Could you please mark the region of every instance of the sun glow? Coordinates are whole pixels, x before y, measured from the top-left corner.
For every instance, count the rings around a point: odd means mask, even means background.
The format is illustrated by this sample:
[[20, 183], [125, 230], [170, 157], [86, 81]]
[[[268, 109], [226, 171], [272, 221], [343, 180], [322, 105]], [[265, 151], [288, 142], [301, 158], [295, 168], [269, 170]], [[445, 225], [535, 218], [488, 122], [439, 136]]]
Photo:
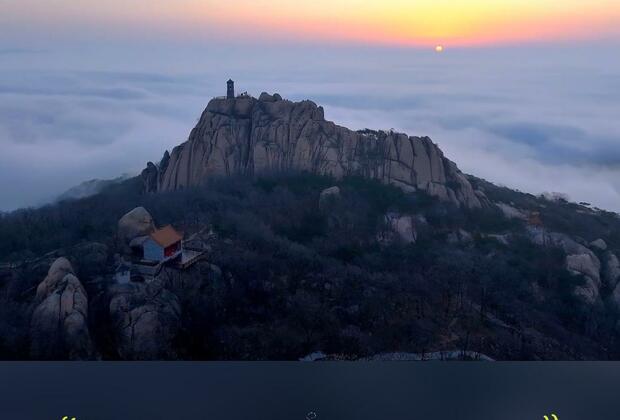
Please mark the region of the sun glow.
[[[372, 2], [365, 0], [316, 0], [308, 2], [238, 0], [228, 2], [218, 9], [218, 19], [225, 20], [233, 16], [238, 28], [258, 31], [274, 37], [287, 35], [305, 39], [318, 39], [336, 41], [355, 41], [367, 43], [435, 46], [440, 41], [449, 41], [451, 45], [473, 45], [595, 37], [600, 34], [619, 33], [617, 22], [620, 18], [620, 3], [616, 0], [565, 0], [561, 2], [549, 2], [537, 0], [424, 0], [413, 2], [409, 0], [387, 0]], [[208, 9], [203, 0], [202, 5], [205, 14]]]
[[218, 37], [224, 39], [295, 41], [315, 41], [333, 43], [352, 43], [433, 47], [444, 42], [451, 46], [466, 46], [581, 39], [620, 38], [620, 2], [616, 0], [572, 0], [552, 1], [530, 0], [400, 0], [315, 0], [309, 1], [269, 0], [133, 0], [129, 3], [125, 0], [85, 0], [78, 2], [71, 0], [21, 0], [8, 3], [0, 17], [0, 22], [37, 27], [99, 26], [104, 31], [134, 31], [146, 36], [161, 34], [174, 37]]

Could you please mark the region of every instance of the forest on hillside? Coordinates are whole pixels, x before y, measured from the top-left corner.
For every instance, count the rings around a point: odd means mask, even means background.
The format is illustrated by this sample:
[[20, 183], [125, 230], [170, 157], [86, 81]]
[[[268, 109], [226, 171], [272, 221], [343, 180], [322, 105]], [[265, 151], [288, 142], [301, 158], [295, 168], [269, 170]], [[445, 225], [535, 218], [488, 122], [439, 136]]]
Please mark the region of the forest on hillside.
[[[49, 269], [49, 255], [67, 255], [88, 294], [88, 325], [95, 349], [93, 359], [296, 360], [317, 352], [334, 358], [361, 359], [392, 352], [423, 354], [441, 351], [475, 352], [499, 360], [617, 359], [620, 355], [619, 311], [605, 299], [611, 291], [603, 288], [601, 301], [589, 306], [575, 296], [574, 289], [584, 284], [584, 278], [566, 271], [564, 250], [531, 242], [526, 221], [507, 217], [495, 206], [467, 210], [420, 193], [406, 193], [395, 187], [356, 177], [340, 179], [299, 173], [252, 178], [215, 178], [204, 187], [157, 194], [142, 194], [142, 179], [134, 178], [106, 187], [100, 194], [77, 200], [68, 200], [36, 209], [20, 210], [0, 216], [0, 261], [6, 268], [0, 272], [0, 359], [28, 359], [32, 343], [30, 319], [35, 308], [34, 291]], [[118, 253], [117, 221], [137, 205], [147, 208], [159, 225], [171, 224], [186, 233], [212, 231], [207, 261], [184, 273], [164, 272], [156, 285], [174, 302], [167, 340], [152, 354], [126, 352], [120, 344], [110, 306], [118, 290], [113, 283], [114, 255]], [[610, 249], [620, 249], [620, 221], [616, 214], [561, 200], [552, 201], [495, 186], [477, 178], [470, 180], [492, 200], [538, 212], [546, 230], [563, 232], [586, 243], [602, 237]], [[411, 217], [413, 234], [406, 240], [389, 225], [392, 215]], [[339, 195], [322, 201], [321, 191], [338, 185]], [[105, 247], [104, 256], [96, 259], [91, 256], [93, 242]], [[604, 262], [603, 251], [596, 251]]]

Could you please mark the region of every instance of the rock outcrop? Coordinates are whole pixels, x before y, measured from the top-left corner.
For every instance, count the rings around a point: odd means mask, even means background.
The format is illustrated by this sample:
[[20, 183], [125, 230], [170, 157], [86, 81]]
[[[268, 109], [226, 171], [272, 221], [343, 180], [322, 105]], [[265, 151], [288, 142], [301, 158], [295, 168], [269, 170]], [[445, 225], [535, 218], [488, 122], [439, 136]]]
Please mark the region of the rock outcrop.
[[397, 241], [406, 244], [411, 244], [417, 242], [418, 233], [417, 229], [418, 225], [423, 225], [427, 223], [424, 218], [418, 215], [412, 215], [402, 214], [395, 212], [392, 212], [385, 214], [383, 228], [377, 233], [376, 238], [379, 243], [383, 245], [391, 244]]
[[158, 187], [161, 181], [161, 175], [165, 173], [170, 159], [170, 155], [168, 151], [166, 151], [158, 166], [152, 162], [147, 162], [147, 167], [142, 171], [141, 176], [143, 183], [143, 191], [147, 193], [154, 193], [158, 191]]
[[600, 295], [601, 282], [600, 279], [600, 263], [598, 259], [591, 254], [587, 253], [579, 254], [568, 255], [566, 258], [566, 266], [568, 271], [575, 275], [583, 275], [586, 284], [575, 287], [575, 295], [581, 298], [585, 303], [592, 304], [596, 303]]
[[585, 280], [585, 284], [575, 288], [575, 295], [583, 300], [586, 304], [594, 304], [599, 300], [602, 283], [601, 278], [601, 262], [593, 251], [565, 234], [556, 232], [545, 232], [544, 230], [536, 228], [530, 228], [528, 232], [532, 241], [539, 245], [561, 248], [566, 253], [566, 268], [572, 275], [582, 275]]
[[118, 221], [118, 237], [120, 242], [123, 246], [127, 247], [130, 242], [137, 237], [147, 235], [154, 231], [155, 227], [153, 219], [148, 211], [143, 207], [137, 207], [126, 214]]
[[605, 255], [605, 262], [604, 279], [606, 284], [609, 289], [613, 289], [619, 284], [620, 276], [620, 261], [614, 253], [608, 251]]
[[603, 239], [599, 238], [591, 242], [590, 245], [593, 247], [603, 251], [607, 250], [607, 245], [605, 241]]
[[111, 290], [112, 297], [109, 307], [109, 311], [115, 333], [115, 342], [118, 355], [124, 360], [160, 360], [175, 359], [177, 355], [173, 343], [178, 333], [181, 321], [181, 306], [176, 296], [156, 281], [148, 284], [132, 283], [114, 286]]
[[499, 202], [495, 204], [502, 212], [505, 217], [509, 219], [517, 219], [526, 221], [529, 217], [523, 211], [512, 206], [511, 205]]
[[37, 289], [36, 306], [31, 321], [31, 358], [41, 360], [59, 359], [84, 360], [92, 358], [94, 353], [87, 324], [88, 308], [88, 301], [87, 294], [79, 280], [75, 277], [71, 264], [64, 258], [59, 258], [52, 264], [46, 277]]
[[148, 162], [146, 168], [142, 171], [141, 176], [143, 183], [143, 190], [148, 193], [152, 193], [157, 192], [158, 185], [159, 179], [159, 168], [152, 162]]
[[325, 189], [320, 193], [319, 202], [319, 208], [324, 209], [328, 203], [337, 199], [340, 195], [340, 189], [337, 185], [329, 188]]
[[38, 285], [35, 299], [38, 304], [51, 294], [57, 289], [58, 283], [62, 281], [66, 275], [73, 274], [73, 269], [71, 263], [66, 258], [62, 257], [57, 259], [52, 263], [44, 280]]
[[412, 216], [406, 215], [402, 215], [391, 213], [386, 216], [386, 222], [397, 235], [400, 240], [406, 243], [415, 243], [417, 238], [417, 233], [415, 228], [415, 224]]
[[258, 173], [295, 170], [335, 176], [358, 175], [381, 180], [411, 191], [418, 190], [465, 207], [474, 208], [482, 206], [482, 193], [473, 189], [469, 181], [453, 162], [444, 157], [442, 151], [427, 137], [411, 137], [401, 133], [369, 130], [353, 131], [325, 120], [323, 108], [310, 101], [293, 102], [263, 92], [258, 99], [248, 96], [242, 96], [232, 99], [218, 98], [211, 100], [186, 142], [174, 148], [169, 158], [165, 157], [159, 167], [152, 164], [144, 171], [146, 191], [153, 190], [157, 179], [157, 191], [169, 191], [191, 186], [199, 186], [213, 175], [252, 175]]

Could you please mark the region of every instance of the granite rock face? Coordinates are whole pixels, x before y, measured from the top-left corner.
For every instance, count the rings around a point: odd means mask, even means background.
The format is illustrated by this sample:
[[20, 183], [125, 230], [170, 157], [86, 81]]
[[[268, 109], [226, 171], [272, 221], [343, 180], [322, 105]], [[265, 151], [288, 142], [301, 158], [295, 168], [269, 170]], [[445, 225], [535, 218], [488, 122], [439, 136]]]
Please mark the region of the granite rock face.
[[578, 254], [568, 255], [566, 258], [566, 265], [567, 269], [571, 274], [583, 276], [586, 284], [576, 287], [574, 293], [586, 303], [591, 304], [596, 303], [600, 295], [601, 282], [600, 279], [600, 262], [593, 254], [586, 253], [582, 254]]
[[57, 259], [52, 263], [44, 280], [38, 285], [36, 293], [36, 302], [39, 303], [51, 294], [57, 287], [59, 282], [63, 280], [66, 275], [73, 274], [73, 269], [71, 263], [66, 258], [62, 257]]
[[399, 186], [406, 190], [421, 190], [446, 201], [470, 208], [482, 207], [485, 195], [473, 190], [468, 180], [428, 137], [411, 137], [401, 133], [369, 130], [353, 131], [325, 120], [323, 108], [310, 101], [293, 102], [263, 92], [258, 99], [248, 96], [241, 96], [234, 99], [218, 98], [211, 100], [186, 142], [174, 148], [169, 157], [165, 157], [159, 167], [150, 164], [145, 173], [145, 184], [151, 192], [157, 179], [157, 191], [169, 191], [203, 184], [209, 177], [217, 175], [251, 175], [268, 172], [280, 172], [294, 170], [335, 176], [358, 175], [376, 179]]
[[148, 284], [132, 283], [113, 286], [110, 291], [113, 297], [110, 302], [109, 311], [114, 331], [116, 348], [119, 355], [123, 360], [161, 360], [176, 359], [177, 355], [174, 349], [173, 343], [180, 327], [181, 307], [177, 297], [158, 282], [153, 282]]
[[142, 171], [141, 176], [143, 183], [143, 188], [144, 192], [149, 193], [154, 193], [158, 191], [158, 187], [161, 181], [161, 176], [165, 173], [170, 159], [170, 155], [168, 151], [166, 151], [158, 166], [152, 162], [148, 162], [146, 168]]
[[568, 272], [574, 275], [580, 275], [584, 277], [585, 284], [575, 288], [574, 294], [588, 304], [593, 304], [599, 301], [602, 284], [601, 273], [601, 262], [594, 252], [574, 239], [565, 234], [557, 232], [546, 232], [543, 230], [535, 228], [530, 228], [528, 232], [531, 240], [538, 245], [544, 246], [555, 247], [562, 249], [566, 255], [566, 268]]
[[42, 360], [59, 359], [80, 360], [91, 359], [94, 353], [87, 322], [88, 310], [88, 299], [86, 291], [74, 274], [70, 262], [64, 258], [59, 258], [51, 266], [47, 276], [37, 289], [36, 306], [31, 321], [31, 358]]
[[412, 216], [395, 214], [387, 214], [386, 217], [386, 222], [391, 228], [398, 236], [400, 240], [406, 243], [415, 243], [417, 238], [417, 232], [416, 232], [414, 219]]

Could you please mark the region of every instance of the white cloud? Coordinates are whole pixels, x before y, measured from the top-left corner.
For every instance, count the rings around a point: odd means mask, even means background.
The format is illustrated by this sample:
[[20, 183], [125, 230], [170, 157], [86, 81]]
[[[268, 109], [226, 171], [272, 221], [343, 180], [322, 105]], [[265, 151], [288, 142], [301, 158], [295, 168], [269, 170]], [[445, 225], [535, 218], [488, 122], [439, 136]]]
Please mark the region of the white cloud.
[[96, 177], [113, 177], [127, 171], [139, 171], [147, 160], [158, 160], [164, 150], [184, 141], [210, 97], [224, 93], [224, 80], [233, 76], [239, 89], [256, 95], [263, 91], [276, 91], [291, 99], [312, 99], [325, 107], [326, 117], [351, 128], [393, 128], [414, 135], [429, 135], [464, 171], [528, 192], [558, 191], [567, 193], [574, 200], [587, 201], [604, 208], [620, 210], [620, 124], [617, 119], [617, 104], [620, 100], [620, 58], [611, 56], [604, 47], [488, 50], [453, 50], [441, 55], [425, 51], [398, 49], [333, 49], [313, 47], [187, 46], [183, 48], [140, 46], [131, 47], [107, 45], [96, 53], [80, 50], [8, 55], [0, 66], [0, 176], [13, 178], [19, 182], [0, 185], [1, 209], [33, 204], [84, 180]]

